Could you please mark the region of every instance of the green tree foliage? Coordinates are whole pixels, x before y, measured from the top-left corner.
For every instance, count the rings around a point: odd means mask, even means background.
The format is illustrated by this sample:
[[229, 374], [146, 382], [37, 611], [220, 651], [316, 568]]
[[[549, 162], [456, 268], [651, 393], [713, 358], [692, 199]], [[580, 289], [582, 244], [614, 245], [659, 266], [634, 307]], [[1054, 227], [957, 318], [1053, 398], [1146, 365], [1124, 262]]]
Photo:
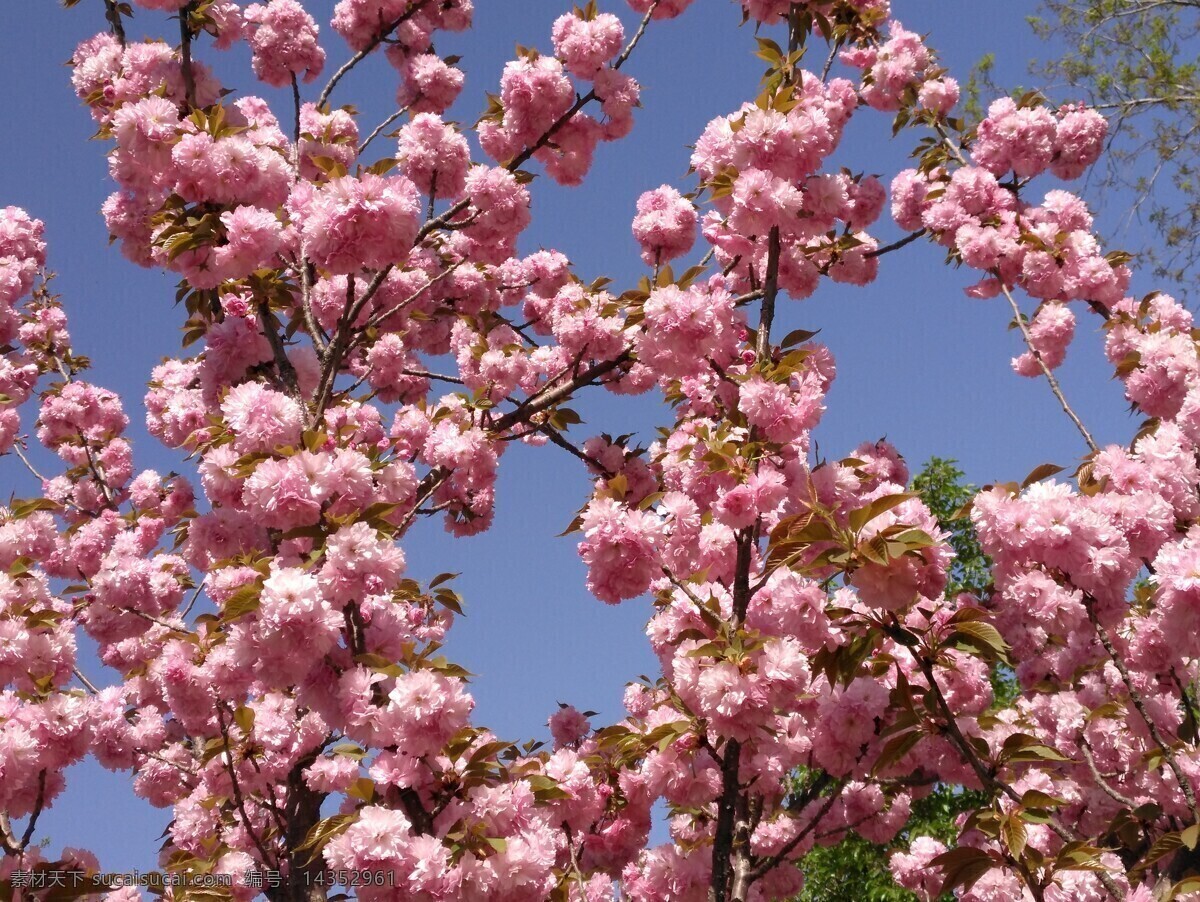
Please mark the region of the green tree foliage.
[[[887, 866], [890, 853], [905, 846], [910, 837], [929, 835], [950, 843], [958, 834], [953, 821], [960, 813], [985, 804], [981, 794], [965, 791], [960, 787], [938, 785], [930, 794], [914, 803], [910, 824], [891, 847], [873, 844], [853, 834], [838, 844], [817, 849], [804, 860], [806, 887], [795, 902], [914, 902], [915, 896], [893, 883]], [[963, 472], [956, 467], [954, 461], [935, 457], [913, 478], [912, 486], [922, 497], [947, 533], [956, 555], [947, 592], [985, 595], [990, 584], [989, 561], [981, 549], [969, 517], [956, 516], [975, 494], [975, 487], [963, 483]], [[1010, 697], [1014, 690], [1011, 674], [994, 674], [993, 685], [999, 696]]]
[[948, 594], [967, 592], [981, 596], [990, 588], [990, 561], [982, 550], [970, 519], [959, 514], [976, 493], [976, 488], [963, 482], [963, 472], [955, 466], [955, 460], [932, 457], [912, 480], [912, 489], [919, 493], [950, 538], [949, 542], [955, 553], [955, 559], [949, 574]]
[[[1047, 95], [1065, 101], [1085, 100], [1110, 117], [1109, 151], [1084, 191], [1095, 204], [1115, 198], [1126, 218], [1114, 238], [1152, 263], [1159, 278], [1175, 282], [1180, 292], [1195, 291], [1200, 274], [1200, 105], [1200, 0], [1042, 0], [1040, 14], [1030, 20], [1035, 31], [1049, 41], [1044, 60], [1033, 67]], [[1145, 239], [1135, 242], [1123, 226], [1137, 223], [1144, 227]]]

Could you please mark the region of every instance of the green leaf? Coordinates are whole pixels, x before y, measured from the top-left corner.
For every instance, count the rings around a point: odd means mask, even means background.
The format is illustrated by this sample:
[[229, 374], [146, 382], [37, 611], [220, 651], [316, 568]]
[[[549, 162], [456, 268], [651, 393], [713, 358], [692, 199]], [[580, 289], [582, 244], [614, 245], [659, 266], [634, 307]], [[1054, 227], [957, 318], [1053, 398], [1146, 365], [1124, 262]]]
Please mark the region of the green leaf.
[[356, 821], [356, 814], [339, 814], [324, 819], [317, 823], [308, 833], [305, 839], [297, 848], [296, 852], [311, 851], [305, 863], [310, 864], [315, 861], [328, 843], [334, 838], [347, 830]]
[[1157, 839], [1135, 867], [1135, 871], [1142, 872], [1155, 863], [1178, 850], [1183, 844], [1180, 832], [1170, 832], [1164, 834]]
[[1183, 830], [1180, 835], [1181, 842], [1190, 850], [1195, 850], [1200, 839], [1200, 824], [1194, 824]]
[[1039, 466], [1030, 473], [1021, 484], [1022, 489], [1034, 484], [1045, 480], [1059, 473], [1063, 472], [1065, 468], [1053, 464], [1047, 463]]
[[849, 523], [852, 530], [858, 532], [869, 522], [884, 513], [918, 496], [914, 493], [904, 493], [883, 496], [874, 500], [867, 506], [851, 512], [849, 516]]
[[368, 777], [359, 777], [347, 790], [347, 796], [369, 803], [373, 801], [375, 796], [375, 782]]
[[954, 848], [930, 861], [929, 866], [943, 870], [944, 882], [938, 894], [950, 893], [960, 887], [967, 891], [987, 872], [998, 865], [984, 850], [969, 847]]
[[399, 162], [394, 158], [383, 158], [370, 166], [366, 171], [372, 174], [381, 176], [385, 175], [393, 169]]
[[1056, 808], [1066, 804], [1064, 800], [1045, 793], [1038, 790], [1028, 790], [1022, 795], [1021, 803], [1024, 808], [1043, 809]]
[[1027, 734], [1019, 733], [1014, 733], [1004, 741], [1000, 756], [1000, 761], [1015, 762], [1039, 762], [1043, 761], [1066, 762], [1071, 761], [1054, 749], [1040, 742], [1035, 738]]
[[770, 39], [760, 37], [756, 39], [759, 50], [754, 54], [774, 67], [782, 65], [785, 57], [784, 53], [780, 45]]
[[232, 621], [257, 610], [261, 605], [261, 584], [256, 582], [241, 587], [231, 594], [222, 607], [222, 616], [225, 621]]
[[890, 737], [883, 747], [871, 771], [872, 776], [877, 775], [903, 757], [917, 745], [923, 736], [922, 731], [915, 729], [910, 729]]
[[980, 651], [985, 657], [992, 658], [1005, 662], [1009, 661], [1009, 649], [999, 631], [993, 625], [980, 621], [968, 621], [955, 624], [954, 630], [950, 637], [950, 642], [959, 641]]
[[461, 601], [461, 597], [456, 593], [448, 589], [443, 589], [436, 592], [434, 597], [437, 602], [444, 607], [450, 610], [459, 616], [465, 617]]
[[1167, 899], [1173, 899], [1186, 893], [1192, 893], [1200, 891], [1200, 876], [1190, 876], [1177, 883], [1171, 889]]
[[460, 576], [462, 573], [442, 573], [435, 577], [429, 584], [429, 589], [435, 589], [439, 586]]
[[793, 346], [802, 344], [814, 338], [822, 330], [806, 330], [798, 329], [788, 333], [780, 343], [780, 347], [785, 349]]
[[1028, 837], [1025, 825], [1017, 814], [1012, 814], [1005, 819], [1001, 826], [1001, 837], [1014, 858], [1020, 858], [1024, 852]]

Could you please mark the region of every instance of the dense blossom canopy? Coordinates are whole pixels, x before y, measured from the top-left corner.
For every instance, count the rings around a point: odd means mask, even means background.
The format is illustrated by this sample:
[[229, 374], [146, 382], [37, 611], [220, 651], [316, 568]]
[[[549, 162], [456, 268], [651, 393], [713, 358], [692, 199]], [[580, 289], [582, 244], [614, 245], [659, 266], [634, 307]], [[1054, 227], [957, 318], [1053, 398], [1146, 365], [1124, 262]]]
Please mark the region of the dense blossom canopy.
[[[523, 48], [500, 72], [486, 112], [472, 131], [443, 117], [464, 86], [457, 59], [436, 52], [438, 34], [471, 26], [472, 0], [340, 0], [327, 30], [296, 0], [136, 0], [131, 8], [106, 0], [108, 29], [78, 47], [71, 78], [108, 144], [114, 190], [102, 213], [127, 259], [179, 275], [187, 345], [151, 372], [143, 408], [150, 433], [193, 464], [187, 476], [139, 469], [126, 436], [132, 406], [88, 379], [49, 279], [42, 223], [14, 207], [0, 212], [0, 452], [24, 456], [28, 431], [62, 462], [39, 496], [0, 511], [0, 885], [26, 899], [29, 871], [103, 871], [90, 852], [39, 846], [37, 817], [66, 790], [65, 770], [85, 757], [131, 774], [137, 795], [173, 812], [160, 865], [177, 876], [228, 875], [230, 898], [325, 899], [331, 878], [364, 899], [600, 902], [714, 902], [787, 899], [801, 889], [803, 856], [850, 834], [905, 845], [891, 858], [895, 879], [926, 902], [952, 888], [967, 902], [1195, 899], [1200, 886], [1196, 680], [1200, 648], [1200, 368], [1191, 313], [1164, 294], [1130, 299], [1127, 259], [1100, 247], [1086, 203], [1062, 187], [1098, 159], [1107, 125], [1096, 111], [1000, 98], [977, 125], [953, 116], [960, 89], [921, 37], [895, 21], [889, 0], [743, 0], [768, 71], [757, 97], [715, 117], [695, 140], [689, 191], [663, 184], [629, 212], [648, 275], [636, 287], [582, 282], [559, 251], [517, 252], [532, 214], [531, 172], [578, 185], [604, 143], [624, 138], [637, 119], [636, 47], [644, 34], [687, 12], [691, 0], [631, 0], [633, 25], [591, 3], [543, 24], [551, 54]], [[812, 443], [837, 366], [811, 333], [773, 334], [774, 311], [833, 282], [870, 284], [891, 252], [925, 236], [974, 274], [968, 294], [1009, 302], [1027, 348], [1012, 362], [1017, 374], [1048, 380], [1090, 448], [1071, 481], [1046, 471], [978, 494], [969, 513], [994, 567], [990, 592], [946, 594], [953, 550], [892, 445], [868, 440], [841, 460], [817, 459]], [[512, 441], [560, 446], [589, 467], [595, 487], [575, 523], [589, 588], [600, 602], [645, 604], [660, 677], [627, 686], [624, 719], [602, 726], [570, 706], [548, 713], [553, 746], [513, 745], [474, 723], [466, 673], [438, 652], [462, 603], [443, 576], [424, 586], [405, 576], [404, 536], [418, 517], [440, 516], [454, 536], [476, 535], [492, 523], [500, 458]], [[1076, 331], [1076, 314], [1103, 318], [1106, 352], [1145, 424], [1128, 447], [1097, 447], [1055, 380]], [[646, 449], [610, 435], [574, 441], [572, 398], [594, 391], [664, 394], [675, 419]], [[920, 134], [916, 166], [882, 181], [840, 170], [835, 158], [850, 118], [883, 114]], [[375, 51], [394, 67], [401, 111], [374, 131], [331, 99], [345, 72]], [[913, 802], [941, 784], [980, 790], [987, 803], [963, 819], [956, 847], [905, 832]], [[295, 89], [292, 109], [225, 91], [201, 57], [244, 40], [263, 84]], [[134, 38], [156, 11], [181, 17], [180, 46]], [[998, 707], [990, 680], [999, 671], [1018, 681], [1017, 700]], [[104, 677], [82, 671], [79, 637], [96, 644]], [[669, 842], [649, 845], [655, 806], [669, 817]], [[314, 98], [303, 88], [348, 56]], [[706, 247], [699, 265], [675, 274], [698, 240]], [[821, 73], [800, 65], [829, 54]]]

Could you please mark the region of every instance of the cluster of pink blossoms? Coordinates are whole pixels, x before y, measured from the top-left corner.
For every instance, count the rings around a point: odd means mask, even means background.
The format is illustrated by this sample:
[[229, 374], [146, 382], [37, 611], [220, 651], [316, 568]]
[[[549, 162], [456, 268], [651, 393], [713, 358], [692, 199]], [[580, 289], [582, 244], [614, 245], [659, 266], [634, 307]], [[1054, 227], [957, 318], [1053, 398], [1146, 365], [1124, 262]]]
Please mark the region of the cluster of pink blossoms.
[[246, 8], [243, 18], [247, 24], [247, 38], [253, 52], [253, 67], [256, 75], [267, 84], [277, 87], [289, 85], [293, 78], [301, 77], [304, 82], [312, 82], [322, 73], [325, 60], [325, 52], [318, 43], [318, 26], [297, 0], [269, 0], [266, 4], [256, 3]]
[[1107, 122], [1099, 113], [1076, 106], [1066, 106], [1055, 112], [1039, 106], [1020, 107], [1010, 98], [1002, 98], [989, 106], [988, 115], [980, 124], [976, 141], [972, 147], [972, 156], [977, 163], [998, 176], [1010, 171], [1022, 178], [1034, 177], [1048, 170], [1058, 177], [1068, 181], [1077, 178], [1099, 158], [1107, 131]]
[[753, 290], [753, 272], [763, 272], [771, 252], [772, 234], [779, 240], [778, 285], [797, 300], [813, 294], [823, 273], [835, 280], [863, 286], [874, 279], [879, 264], [869, 253], [879, 245], [864, 231], [879, 217], [887, 198], [876, 178], [819, 173], [820, 166], [834, 150], [858, 102], [854, 86], [845, 79], [833, 79], [827, 84], [810, 72], [799, 73], [795, 95], [779, 106], [746, 105], [735, 114], [713, 120], [696, 143], [691, 163], [712, 192], [713, 209], [702, 218], [702, 233], [715, 250], [717, 260], [735, 276], [737, 289]]
[[923, 107], [941, 113], [947, 112], [957, 100], [957, 84], [952, 80], [928, 77], [934, 64], [934, 57], [919, 35], [906, 29], [897, 20], [890, 23], [890, 39], [878, 46], [855, 47], [842, 52], [841, 59], [847, 64], [863, 70], [862, 99], [872, 108], [882, 111], [897, 111], [905, 104], [906, 94], [916, 88], [920, 88], [920, 102]]
[[[112, 147], [106, 221], [130, 259], [179, 274], [190, 350], [154, 369], [144, 404], [150, 434], [195, 461], [195, 480], [135, 469], [122, 401], [81, 377], [62, 310], [47, 286], [41, 224], [13, 208], [0, 215], [0, 452], [25, 446], [17, 407], [37, 399], [34, 433], [59, 468], [34, 502], [14, 502], [0, 520], [0, 882], [20, 867], [54, 865], [9, 827], [57, 800], [69, 766], [86, 755], [132, 775], [136, 793], [173, 813], [161, 864], [174, 872], [231, 875], [237, 902], [257, 896], [247, 871], [277, 869], [293, 895], [325, 866], [387, 877], [355, 892], [366, 901], [603, 902], [619, 889], [632, 902], [773, 902], [801, 891], [806, 854], [851, 835], [892, 846], [895, 879], [926, 901], [941, 892], [945, 845], [907, 832], [913, 804], [940, 783], [984, 791], [990, 802], [964, 825], [952, 854], [973, 865], [965, 902], [1025, 899], [1147, 902], [1199, 814], [1191, 787], [1200, 771], [1188, 686], [1198, 677], [1200, 372], [1190, 313], [1167, 296], [1127, 299], [1128, 269], [1102, 252], [1083, 201], [1054, 189], [1035, 207], [1022, 198], [1035, 176], [1077, 177], [1097, 157], [1106, 126], [1093, 111], [996, 102], [970, 142], [949, 116], [959, 92], [920, 38], [891, 20], [887, 0], [744, 0], [743, 12], [798, 47], [836, 19], [841, 60], [862, 78], [821, 78], [779, 58], [758, 101], [710, 121], [691, 155], [699, 191], [663, 186], [640, 197], [631, 228], [651, 276], [629, 292], [581, 281], [561, 252], [516, 252], [531, 215], [530, 162], [564, 185], [582, 181], [600, 144], [629, 133], [641, 86], [623, 69], [651, 21], [682, 15], [690, 0], [629, 0], [644, 20], [635, 31], [591, 4], [553, 22], [553, 56], [519, 50], [476, 133], [492, 165], [474, 163], [465, 131], [443, 117], [464, 84], [454, 60], [434, 51], [435, 36], [470, 26], [470, 0], [339, 0], [330, 25], [361, 61], [378, 49], [396, 73], [401, 121], [390, 157], [371, 160], [354, 109], [304, 103], [279, 118], [261, 97], [228, 98], [198, 55], [246, 40], [257, 76], [274, 87], [312, 82], [326, 63], [318, 26], [299, 0], [253, 4], [139, 0], [141, 10], [186, 13], [183, 47], [131, 39], [122, 25], [79, 46], [72, 81]], [[1095, 448], [1072, 485], [1044, 480], [981, 492], [971, 514], [993, 566], [993, 592], [948, 597], [949, 540], [887, 442], [866, 442], [841, 461], [820, 459], [813, 441], [836, 370], [831, 351], [804, 332], [774, 339], [771, 319], [830, 280], [866, 285], [889, 250], [868, 233], [889, 201], [882, 183], [834, 165], [848, 120], [867, 107], [942, 130], [924, 161], [892, 182], [892, 216], [904, 230], [925, 231], [983, 277], [974, 295], [1021, 290], [1038, 301], [1016, 369], [1033, 376], [1062, 364], [1080, 301], [1106, 316], [1106, 351], [1148, 424], [1130, 446]], [[607, 604], [654, 596], [647, 631], [662, 677], [627, 686], [623, 714], [606, 727], [567, 705], [548, 720], [553, 747], [515, 746], [474, 725], [467, 674], [440, 653], [461, 604], [445, 574], [424, 585], [406, 576], [405, 534], [420, 517], [440, 515], [456, 537], [491, 526], [501, 455], [512, 442], [560, 445], [589, 465], [595, 484], [577, 523], [589, 590]], [[626, 437], [573, 441], [570, 402], [593, 384], [620, 395], [660, 390], [676, 420], [643, 450]], [[993, 667], [1010, 652], [1020, 697], [995, 711]], [[698, 229], [720, 270], [676, 275], [668, 264], [692, 253]], [[115, 685], [95, 688], [76, 660], [80, 629]], [[66, 848], [54, 867], [99, 871], [91, 855]], [[656, 810], [666, 809], [670, 841], [648, 849]], [[1137, 843], [1114, 854], [1114, 825], [1136, 823]], [[1140, 845], [1169, 851], [1139, 869]]]
[[[554, 27], [554, 45], [559, 57], [541, 56], [534, 51], [506, 65], [501, 81], [497, 106], [479, 126], [479, 140], [486, 154], [499, 163], [530, 155], [544, 164], [549, 175], [561, 185], [578, 185], [589, 171], [598, 143], [623, 138], [630, 132], [640, 92], [638, 82], [609, 64], [620, 50], [623, 31], [615, 16], [607, 15], [589, 21], [572, 15], [559, 18]], [[577, 94], [568, 72], [581, 80], [593, 82], [590, 95], [600, 101], [604, 122], [578, 110]], [[556, 138], [549, 144], [541, 139], [552, 128]]]
[[[973, 297], [990, 298], [1018, 287], [1041, 303], [1028, 326], [1030, 349], [1012, 362], [1016, 372], [1031, 377], [1061, 365], [1074, 334], [1075, 316], [1065, 305], [1074, 300], [1113, 309], [1125, 296], [1132, 273], [1121, 261], [1105, 255], [1093, 231], [1093, 219], [1084, 202], [1074, 194], [1058, 189], [1049, 190], [1038, 206], [1020, 199], [1023, 182], [1049, 171], [1060, 178], [1075, 178], [1098, 158], [1107, 126], [1100, 114], [1076, 107], [1063, 107], [1056, 115], [1041, 107], [1018, 108], [1012, 101], [1002, 100], [992, 105], [967, 158], [959, 151], [957, 165], [902, 171], [892, 182], [892, 214], [903, 229], [928, 231], [959, 260], [985, 276], [967, 291]], [[1011, 172], [1012, 183], [1002, 183], [999, 178]]]
[[665, 185], [657, 189], [642, 194], [637, 203], [637, 214], [633, 221], [633, 233], [642, 250], [642, 260], [650, 265], [665, 263], [687, 254], [695, 244], [697, 219], [696, 208], [673, 187]]
[[[65, 324], [55, 321], [54, 310], [48, 309], [41, 314], [41, 323], [22, 325], [20, 303], [33, 286], [36, 277], [45, 260], [44, 227], [40, 221], [32, 220], [23, 211], [9, 207], [0, 214], [0, 340], [9, 345], [24, 332], [31, 344], [35, 355], [39, 337], [53, 346], [54, 334]], [[19, 406], [28, 399], [36, 383], [39, 371], [36, 357], [11, 352], [0, 358], [0, 393], [6, 398], [0, 406], [0, 451], [7, 452], [12, 448], [20, 428]]]

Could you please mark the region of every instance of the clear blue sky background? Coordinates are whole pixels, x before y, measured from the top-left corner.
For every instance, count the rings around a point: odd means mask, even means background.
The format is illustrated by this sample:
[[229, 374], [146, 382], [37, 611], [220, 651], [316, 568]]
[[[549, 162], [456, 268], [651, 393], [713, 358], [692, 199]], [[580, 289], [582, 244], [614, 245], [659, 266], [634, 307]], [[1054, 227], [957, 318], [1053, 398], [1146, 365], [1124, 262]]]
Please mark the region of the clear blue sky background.
[[[1008, 362], [1020, 349], [1005, 301], [974, 301], [961, 294], [972, 274], [945, 269], [942, 250], [921, 242], [884, 258], [881, 278], [866, 290], [827, 284], [810, 300], [784, 304], [779, 329], [819, 329], [836, 356], [839, 373], [817, 438], [822, 453], [836, 460], [862, 441], [887, 436], [916, 468], [931, 455], [957, 458], [975, 484], [1020, 478], [1046, 460], [1069, 466], [1086, 450], [1044, 383], [1014, 376]], [[459, 570], [467, 615], [453, 630], [449, 652], [476, 675], [477, 722], [508, 738], [544, 737], [546, 720], [560, 700], [599, 711], [601, 723], [620, 718], [623, 684], [656, 668], [642, 631], [650, 609], [644, 600], [609, 608], [587, 595], [574, 537], [556, 538], [588, 495], [588, 481], [579, 462], [557, 449], [514, 447], [503, 459], [495, 527], [483, 537], [449, 540], [438, 521], [415, 530], [405, 547], [414, 577]], [[120, 392], [130, 415], [139, 468], [176, 469], [178, 460], [146, 435], [141, 399], [150, 368], [178, 348], [183, 313], [173, 305], [174, 279], [129, 265], [108, 242], [99, 207], [111, 190], [102, 143], [90, 142], [94, 123], [72, 94], [66, 61], [77, 43], [103, 26], [100, 0], [87, 0], [68, 12], [50, 0], [8, 1], [0, 18], [0, 78], [6, 86], [0, 164], [0, 204], [18, 204], [46, 222], [56, 287], [64, 295], [77, 350], [93, 358], [92, 380]], [[684, 181], [691, 145], [708, 120], [755, 96], [760, 72], [751, 27], [738, 28], [740, 12], [731, 0], [698, 0], [682, 19], [654, 25], [627, 68], [646, 85], [633, 136], [602, 149], [583, 189], [563, 189], [540, 177], [534, 184], [535, 224], [525, 236], [523, 251], [552, 246], [568, 254], [585, 280], [606, 274], [625, 287], [644, 274], [628, 227], [636, 199], [643, 190]], [[108, 870], [151, 869], [167, 815], [134, 799], [125, 778], [86, 763], [72, 770], [68, 792], [44, 817], [38, 834], [49, 837], [54, 855], [64, 844], [92, 848]], [[999, 84], [1025, 83], [1029, 59], [1053, 51], [1034, 39], [1024, 21], [1035, 2], [892, 0], [903, 24], [927, 35], [962, 82], [984, 52], [996, 52]], [[468, 87], [452, 114], [466, 124], [475, 121], [516, 43], [548, 49], [550, 22], [570, 5], [564, 0], [477, 0], [477, 28], [439, 43], [438, 51], [463, 55]], [[1135, 428], [1102, 356], [1096, 319], [1080, 314], [1080, 336], [1062, 373], [1066, 392], [1101, 444], [1127, 441]], [[892, 141], [889, 118], [864, 110], [832, 164], [892, 177], [919, 136], [909, 131]], [[642, 432], [669, 421], [656, 395], [630, 401], [595, 391], [574, 405], [588, 421], [576, 434]], [[363, 134], [391, 111], [397, 78], [380, 59], [346, 79], [334, 100], [359, 106]], [[202, 46], [198, 54], [216, 65], [226, 85], [244, 93], [265, 93], [251, 76], [244, 47], [222, 55]], [[0, 489], [30, 496], [37, 488], [13, 457], [0, 458]], [[141, 13], [129, 28], [132, 37], [174, 34], [164, 16]], [[322, 24], [331, 66], [347, 58], [345, 46]], [[326, 24], [335, 0], [309, 0], [308, 8]], [[623, 2], [608, 0], [601, 7], [621, 14], [631, 33], [635, 20]], [[885, 242], [900, 236], [887, 217], [874, 230]], [[1141, 293], [1152, 288], [1142, 277], [1133, 286]]]

